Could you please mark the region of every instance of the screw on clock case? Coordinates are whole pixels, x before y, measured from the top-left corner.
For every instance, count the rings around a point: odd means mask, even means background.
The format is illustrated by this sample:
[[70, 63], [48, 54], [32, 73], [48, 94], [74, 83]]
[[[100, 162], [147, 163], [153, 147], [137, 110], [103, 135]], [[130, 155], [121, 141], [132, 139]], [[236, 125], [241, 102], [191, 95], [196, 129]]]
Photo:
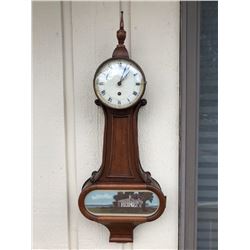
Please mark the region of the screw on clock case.
[[[106, 106], [98, 99], [94, 102], [104, 110], [105, 121], [102, 164], [98, 171], [94, 171], [89, 179], [84, 183], [79, 197], [78, 204], [81, 212], [86, 218], [102, 224], [108, 228], [110, 232], [109, 242], [118, 242], [122, 243], [129, 242], [133, 242], [133, 231], [136, 226], [159, 218], [164, 211], [166, 204], [166, 197], [161, 190], [160, 186], [156, 180], [152, 178], [150, 173], [144, 171], [140, 163], [138, 144], [138, 134], [137, 121], [139, 109], [148, 103], [145, 99], [140, 99], [130, 107], [123, 109], [116, 109]], [[121, 12], [120, 28], [117, 32], [117, 37], [119, 43], [113, 53], [113, 58], [122, 58], [129, 59], [128, 52], [123, 44], [126, 37], [123, 20], [123, 13]]]

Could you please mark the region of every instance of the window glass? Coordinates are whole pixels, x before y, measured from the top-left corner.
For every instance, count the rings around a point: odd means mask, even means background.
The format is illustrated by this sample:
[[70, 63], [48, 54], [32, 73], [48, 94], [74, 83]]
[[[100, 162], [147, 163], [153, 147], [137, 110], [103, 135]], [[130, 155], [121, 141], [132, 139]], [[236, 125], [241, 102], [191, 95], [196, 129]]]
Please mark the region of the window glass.
[[218, 147], [218, 65], [218, 9], [217, 2], [201, 2], [201, 25], [200, 48], [200, 87], [199, 116], [199, 151], [198, 158], [199, 162], [198, 167], [198, 209], [197, 213], [198, 217], [197, 230], [197, 250], [207, 250], [218, 249]]

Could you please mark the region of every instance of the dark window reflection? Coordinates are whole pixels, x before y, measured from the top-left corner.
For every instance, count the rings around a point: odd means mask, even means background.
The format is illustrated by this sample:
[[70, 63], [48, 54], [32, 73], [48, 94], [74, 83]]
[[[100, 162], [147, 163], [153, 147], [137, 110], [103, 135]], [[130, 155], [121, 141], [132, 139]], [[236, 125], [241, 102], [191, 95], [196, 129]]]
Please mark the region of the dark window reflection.
[[197, 250], [207, 250], [218, 249], [218, 7], [217, 2], [201, 2], [201, 26], [200, 49], [200, 103], [199, 148], [198, 182], [198, 213]]

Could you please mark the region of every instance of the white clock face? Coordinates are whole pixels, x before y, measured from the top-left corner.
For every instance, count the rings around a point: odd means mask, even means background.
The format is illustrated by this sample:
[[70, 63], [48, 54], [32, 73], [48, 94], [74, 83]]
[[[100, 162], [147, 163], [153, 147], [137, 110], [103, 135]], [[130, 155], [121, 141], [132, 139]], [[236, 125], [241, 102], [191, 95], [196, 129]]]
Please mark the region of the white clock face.
[[145, 79], [142, 72], [139, 68], [133, 61], [122, 59], [112, 59], [103, 64], [98, 70], [95, 76], [94, 82], [94, 86], [95, 92], [97, 96], [102, 102], [108, 106], [113, 108], [120, 109], [127, 108], [131, 106], [140, 99], [144, 92], [145, 86]]

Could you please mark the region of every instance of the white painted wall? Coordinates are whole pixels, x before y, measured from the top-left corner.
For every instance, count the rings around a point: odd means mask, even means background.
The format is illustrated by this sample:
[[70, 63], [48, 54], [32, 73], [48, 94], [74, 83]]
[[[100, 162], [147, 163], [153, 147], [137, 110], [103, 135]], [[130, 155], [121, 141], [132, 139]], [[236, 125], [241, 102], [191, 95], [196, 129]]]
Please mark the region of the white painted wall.
[[33, 154], [33, 247], [46, 249], [49, 248], [67, 248], [68, 244], [67, 199], [66, 170], [65, 165], [64, 122], [63, 89], [62, 52], [61, 17], [60, 2], [42, 3], [33, 3], [33, 31], [32, 38], [33, 48], [32, 52], [33, 56]]
[[[33, 214], [33, 248], [48, 249], [153, 249], [177, 249], [178, 235], [178, 112], [178, 92], [179, 25], [179, 2], [129, 2], [79, 2], [66, 3], [62, 5], [58, 2], [33, 2], [33, 65], [34, 129]], [[77, 207], [77, 199], [83, 183], [90, 175], [92, 171], [99, 168], [101, 161], [104, 119], [101, 109], [94, 104], [95, 97], [92, 86], [93, 75], [98, 65], [103, 61], [111, 56], [117, 42], [115, 36], [119, 22], [119, 13], [121, 7], [124, 11], [125, 27], [127, 31], [126, 45], [130, 52], [130, 57], [141, 65], [145, 73], [148, 83], [145, 96], [149, 103], [139, 112], [139, 141], [141, 162], [144, 169], [151, 172], [153, 177], [159, 181], [164, 192], [168, 197], [167, 209], [157, 221], [138, 226], [134, 232], [134, 244], [122, 244], [108, 243], [109, 232], [103, 226], [88, 220], [82, 216]], [[76, 154], [76, 164], [70, 159]], [[70, 138], [74, 138], [74, 131], [76, 136], [75, 144]], [[75, 116], [75, 127], [71, 126]]]

